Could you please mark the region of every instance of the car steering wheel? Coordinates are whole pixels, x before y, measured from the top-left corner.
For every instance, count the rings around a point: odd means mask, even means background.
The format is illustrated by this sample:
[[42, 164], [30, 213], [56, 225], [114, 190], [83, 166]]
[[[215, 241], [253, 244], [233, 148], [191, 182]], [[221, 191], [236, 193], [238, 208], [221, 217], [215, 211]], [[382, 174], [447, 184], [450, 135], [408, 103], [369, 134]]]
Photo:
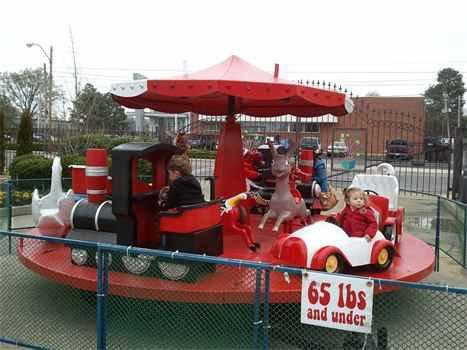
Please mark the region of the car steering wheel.
[[376, 191], [370, 190], [366, 189], [368, 190], [365, 190], [363, 191], [369, 195], [374, 195], [379, 196], [379, 195]]

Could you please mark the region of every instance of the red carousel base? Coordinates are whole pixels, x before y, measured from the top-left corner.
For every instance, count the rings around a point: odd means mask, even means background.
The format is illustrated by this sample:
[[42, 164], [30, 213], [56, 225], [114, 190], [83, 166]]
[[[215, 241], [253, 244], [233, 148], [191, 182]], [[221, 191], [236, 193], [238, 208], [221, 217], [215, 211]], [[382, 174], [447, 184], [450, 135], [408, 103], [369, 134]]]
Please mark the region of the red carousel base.
[[[250, 268], [218, 267], [215, 272], [205, 274], [194, 283], [169, 281], [155, 277], [139, 276], [121, 272], [109, 272], [109, 291], [110, 295], [179, 302], [190, 302], [219, 304], [232, 303], [253, 303], [255, 299], [255, 270]], [[77, 288], [90, 291], [96, 291], [97, 279], [96, 268], [84, 267], [73, 265], [70, 258], [70, 248], [63, 245], [33, 240], [24, 240], [19, 246], [18, 251], [20, 260], [26, 267], [51, 280]], [[419, 281], [432, 273], [435, 262], [433, 248], [410, 234], [402, 234], [399, 247], [399, 256], [394, 257], [393, 263], [387, 271], [379, 273], [373, 272], [368, 268], [351, 269], [350, 273], [361, 276], [412, 282]], [[262, 244], [258, 252], [253, 252], [248, 249], [240, 236], [224, 236], [224, 253], [222, 257], [265, 262], [274, 264], [278, 263], [269, 252], [276, 235], [271, 233], [270, 226], [266, 226], [264, 230], [256, 232], [256, 239]], [[295, 303], [300, 301], [301, 285], [301, 277], [291, 275], [289, 279], [285, 278], [283, 273], [271, 272], [270, 303]], [[387, 286], [376, 286], [375, 294], [395, 289]]]

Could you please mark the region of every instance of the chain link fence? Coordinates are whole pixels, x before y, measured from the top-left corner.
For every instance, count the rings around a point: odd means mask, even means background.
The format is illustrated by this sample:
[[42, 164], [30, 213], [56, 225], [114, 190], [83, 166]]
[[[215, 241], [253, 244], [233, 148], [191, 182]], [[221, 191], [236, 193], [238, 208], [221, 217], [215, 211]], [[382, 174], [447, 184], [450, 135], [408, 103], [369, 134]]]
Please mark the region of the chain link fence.
[[[25, 256], [43, 254], [47, 259], [47, 254], [50, 248], [54, 243], [30, 239], [21, 240], [8, 234], [0, 239], [0, 259], [2, 266], [0, 270], [0, 334], [3, 341], [30, 347], [53, 349], [96, 349], [96, 293], [87, 293], [66, 285], [65, 277], [50, 279], [42, 277], [22, 264], [16, 252], [18, 247], [23, 246]], [[96, 278], [96, 270], [89, 272]]]
[[[301, 324], [299, 302], [302, 270], [251, 262], [127, 247], [104, 245], [43, 237], [37, 238], [4, 231], [0, 243], [0, 257], [2, 264], [0, 271], [0, 337], [2, 341], [50, 349], [253, 349], [465, 349], [467, 345], [467, 289], [428, 284], [375, 280], [372, 334], [368, 336], [361, 334]], [[70, 262], [72, 248], [89, 250], [90, 259], [99, 266], [78, 267]], [[290, 284], [296, 287], [294, 296], [278, 293], [274, 288], [275, 283]], [[131, 274], [128, 269], [141, 269], [141, 258], [150, 265], [139, 275]], [[78, 286], [75, 278], [79, 268], [84, 279]], [[391, 292], [378, 293], [381, 288], [394, 288]], [[181, 281], [170, 280], [175, 276], [183, 276]], [[52, 258], [57, 264], [46, 264]]]

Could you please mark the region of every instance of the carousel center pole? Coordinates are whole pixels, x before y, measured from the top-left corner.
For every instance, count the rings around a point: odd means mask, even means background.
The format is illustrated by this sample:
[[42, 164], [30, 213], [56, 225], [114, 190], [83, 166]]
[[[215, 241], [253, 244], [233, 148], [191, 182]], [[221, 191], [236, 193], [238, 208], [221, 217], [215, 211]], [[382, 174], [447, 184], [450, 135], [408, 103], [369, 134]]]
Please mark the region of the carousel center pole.
[[214, 173], [215, 177], [215, 198], [228, 198], [246, 191], [246, 180], [243, 169], [243, 149], [240, 124], [236, 122], [235, 115], [235, 96], [228, 96], [228, 114], [220, 134]]

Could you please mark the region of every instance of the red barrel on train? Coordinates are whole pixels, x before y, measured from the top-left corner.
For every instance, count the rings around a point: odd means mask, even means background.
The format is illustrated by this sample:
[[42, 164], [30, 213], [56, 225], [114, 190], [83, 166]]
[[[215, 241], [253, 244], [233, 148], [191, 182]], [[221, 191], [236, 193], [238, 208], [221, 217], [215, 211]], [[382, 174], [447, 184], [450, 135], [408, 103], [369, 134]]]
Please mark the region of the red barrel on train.
[[301, 150], [299, 160], [299, 169], [304, 172], [306, 173], [313, 174], [314, 158], [314, 153], [313, 149], [307, 149], [305, 148]]
[[86, 152], [86, 191], [89, 202], [96, 203], [100, 203], [106, 200], [108, 182], [108, 166], [107, 153], [106, 149], [88, 149]]

